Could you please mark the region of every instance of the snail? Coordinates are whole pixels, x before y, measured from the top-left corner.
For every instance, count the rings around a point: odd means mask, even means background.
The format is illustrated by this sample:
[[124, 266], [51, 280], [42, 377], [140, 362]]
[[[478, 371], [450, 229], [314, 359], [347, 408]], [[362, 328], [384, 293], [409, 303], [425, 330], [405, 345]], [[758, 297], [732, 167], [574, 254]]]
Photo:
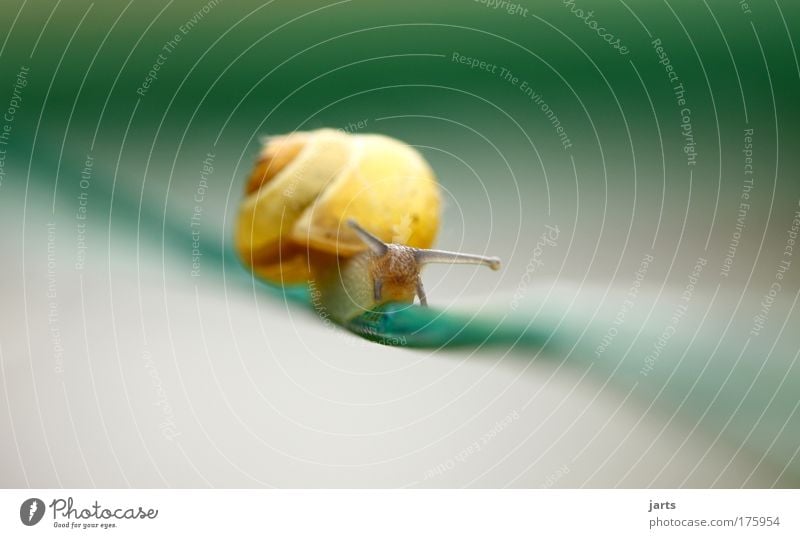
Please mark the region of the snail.
[[429, 165], [414, 148], [393, 138], [375, 134], [349, 134], [332, 128], [268, 137], [247, 182], [236, 225], [236, 248], [241, 259], [256, 276], [272, 284], [283, 285], [304, 284], [309, 287], [316, 309], [342, 325], [389, 302], [411, 304], [417, 298], [422, 306], [428, 306], [420, 275], [423, 266], [432, 263], [481, 264], [497, 270], [501, 264], [498, 258], [431, 249], [440, 225], [441, 200], [438, 183]]

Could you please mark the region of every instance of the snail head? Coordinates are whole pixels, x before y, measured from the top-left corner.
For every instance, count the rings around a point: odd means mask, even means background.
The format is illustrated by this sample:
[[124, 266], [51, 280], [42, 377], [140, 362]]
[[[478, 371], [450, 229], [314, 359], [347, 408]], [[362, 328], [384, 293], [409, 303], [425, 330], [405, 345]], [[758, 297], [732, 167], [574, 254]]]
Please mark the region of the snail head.
[[392, 243], [386, 243], [360, 226], [354, 219], [349, 219], [347, 223], [367, 246], [370, 257], [369, 274], [373, 283], [374, 298], [377, 303], [393, 301], [412, 302], [416, 296], [422, 306], [427, 306], [427, 299], [420, 275], [421, 270], [426, 264], [437, 263], [483, 265], [497, 271], [501, 267], [499, 258], [440, 250], [416, 248]]

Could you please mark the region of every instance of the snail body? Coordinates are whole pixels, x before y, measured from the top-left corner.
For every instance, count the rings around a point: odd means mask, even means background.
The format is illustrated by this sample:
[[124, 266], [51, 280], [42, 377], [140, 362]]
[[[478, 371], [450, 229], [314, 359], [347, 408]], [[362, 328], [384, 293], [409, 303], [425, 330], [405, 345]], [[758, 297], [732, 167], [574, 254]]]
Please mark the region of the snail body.
[[498, 259], [430, 249], [438, 232], [441, 208], [439, 188], [431, 168], [418, 152], [404, 143], [382, 135], [352, 135], [328, 128], [268, 138], [247, 183], [237, 222], [236, 245], [241, 259], [260, 278], [277, 285], [307, 284], [319, 298], [318, 308], [341, 324], [382, 304], [390, 302], [412, 303], [417, 297], [424, 306], [427, 302], [420, 276], [421, 268], [428, 263], [477, 263], [499, 268]]

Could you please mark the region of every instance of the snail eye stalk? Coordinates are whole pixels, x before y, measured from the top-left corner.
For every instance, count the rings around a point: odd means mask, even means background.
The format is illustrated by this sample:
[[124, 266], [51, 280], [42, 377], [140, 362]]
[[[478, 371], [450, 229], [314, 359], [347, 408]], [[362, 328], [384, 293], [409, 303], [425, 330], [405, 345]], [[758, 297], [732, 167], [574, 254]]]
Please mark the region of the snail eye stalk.
[[389, 249], [388, 245], [382, 241], [377, 237], [364, 229], [353, 219], [348, 219], [347, 223], [358, 235], [363, 242], [369, 247], [371, 251], [377, 255], [385, 255]]
[[430, 249], [417, 249], [415, 255], [418, 263], [421, 265], [432, 263], [464, 264], [479, 265], [484, 265], [494, 270], [499, 270], [501, 261], [498, 257], [491, 257], [440, 250]]

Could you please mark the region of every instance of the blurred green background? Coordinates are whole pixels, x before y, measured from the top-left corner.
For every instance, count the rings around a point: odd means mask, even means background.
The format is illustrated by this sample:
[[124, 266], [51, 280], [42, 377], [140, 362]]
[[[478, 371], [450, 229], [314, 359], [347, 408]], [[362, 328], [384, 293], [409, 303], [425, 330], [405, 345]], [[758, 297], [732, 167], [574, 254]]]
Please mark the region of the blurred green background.
[[[797, 169], [798, 65], [791, 43], [797, 6], [762, 6], [751, 13], [722, 2], [598, 2], [577, 4], [621, 39], [631, 52], [622, 56], [560, 2], [535, 3], [515, 15], [480, 2], [339, 2], [204, 3], [182, 2], [47, 3], [6, 8], [2, 74], [7, 96], [20, 66], [30, 66], [29, 85], [15, 123], [6, 167], [25, 170], [30, 161], [45, 181], [43, 196], [72, 197], [87, 154], [96, 159], [92, 190], [109, 193], [116, 170], [117, 211], [137, 211], [140, 193], [144, 206], [177, 227], [184, 225], [206, 153], [216, 155], [203, 234], [221, 231], [220, 217], [237, 203], [242, 179], [253, 162], [261, 135], [328, 126], [366, 125], [360, 130], [390, 134], [420, 147], [436, 169], [450, 200], [441, 242], [484, 246], [491, 240], [494, 251], [513, 262], [521, 241], [547, 221], [577, 232], [564, 275], [582, 278], [587, 270], [606, 274], [629, 252], [635, 265], [647, 248], [671, 256], [677, 244], [689, 260], [705, 249], [717, 260], [725, 250], [734, 224], [744, 171], [743, 129], [754, 128], [755, 187], [740, 255], [754, 257], [767, 229], [762, 255], [776, 255], [798, 195]], [[697, 154], [695, 166], [686, 165], [681, 107], [651, 42], [659, 38], [683, 85]], [[572, 146], [565, 150], [549, 116], [522, 91], [527, 82], [559, 120]], [[495, 66], [494, 73], [453, 61], [454, 52]], [[161, 53], [163, 64], [144, 95], [136, 94]], [[738, 262], [728, 281], [746, 282], [749, 270]], [[91, 208], [95, 219], [105, 213], [95, 194]], [[520, 81], [515, 84], [501, 76], [505, 67]], [[165, 48], [177, 33], [182, 38], [169, 53]], [[58, 193], [49, 187], [52, 177], [59, 177]], [[18, 182], [6, 180], [6, 189], [17, 188]], [[755, 271], [773, 272], [768, 263]]]

